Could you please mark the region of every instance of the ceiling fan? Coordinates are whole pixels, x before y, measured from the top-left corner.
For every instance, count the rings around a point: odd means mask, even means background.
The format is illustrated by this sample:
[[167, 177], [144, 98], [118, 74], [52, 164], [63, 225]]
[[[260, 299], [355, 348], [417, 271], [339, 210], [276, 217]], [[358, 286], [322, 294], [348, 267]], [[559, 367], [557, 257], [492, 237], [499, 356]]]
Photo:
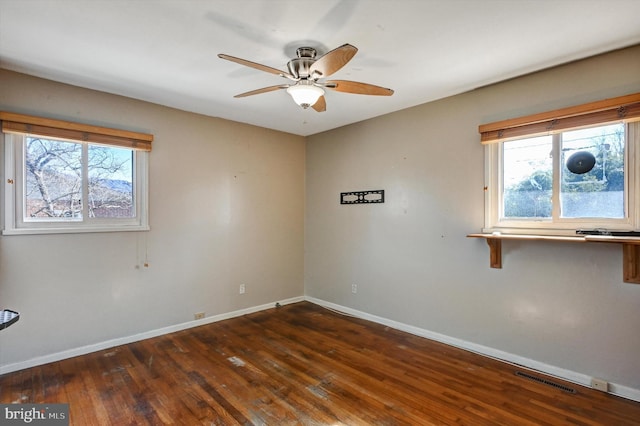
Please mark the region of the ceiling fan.
[[319, 112], [326, 111], [325, 89], [341, 92], [368, 95], [389, 96], [393, 94], [393, 90], [370, 84], [344, 80], [321, 80], [336, 72], [349, 62], [357, 52], [357, 48], [349, 44], [345, 44], [316, 59], [317, 51], [311, 47], [299, 47], [296, 52], [297, 58], [291, 59], [287, 64], [288, 72], [243, 59], [220, 53], [217, 57], [237, 63], [289, 79], [295, 83], [270, 86], [235, 95], [234, 97], [239, 98], [284, 89], [290, 94], [296, 103], [306, 109], [310, 107]]

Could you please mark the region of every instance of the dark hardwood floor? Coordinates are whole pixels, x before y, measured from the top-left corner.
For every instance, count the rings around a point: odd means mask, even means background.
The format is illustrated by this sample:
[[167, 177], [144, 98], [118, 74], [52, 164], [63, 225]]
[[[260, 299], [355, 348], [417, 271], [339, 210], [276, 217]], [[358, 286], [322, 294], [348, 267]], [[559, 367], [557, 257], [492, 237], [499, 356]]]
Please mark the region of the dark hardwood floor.
[[640, 424], [640, 403], [631, 401], [534, 373], [530, 374], [576, 390], [576, 394], [515, 375], [517, 367], [362, 320], [340, 315], [315, 305], [304, 302], [248, 315], [17, 372], [0, 376], [0, 403], [70, 403], [71, 425], [177, 424], [188, 425], [432, 425], [636, 425]]

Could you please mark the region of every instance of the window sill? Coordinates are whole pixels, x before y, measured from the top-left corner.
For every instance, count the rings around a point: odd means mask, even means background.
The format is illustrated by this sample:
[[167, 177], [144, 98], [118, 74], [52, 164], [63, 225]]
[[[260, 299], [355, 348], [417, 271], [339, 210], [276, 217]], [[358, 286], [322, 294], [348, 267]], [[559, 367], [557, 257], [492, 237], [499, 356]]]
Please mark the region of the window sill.
[[466, 235], [470, 238], [485, 238], [490, 248], [490, 268], [502, 268], [502, 240], [539, 241], [575, 242], [582, 243], [590, 243], [594, 242], [607, 243], [615, 243], [622, 244], [623, 252], [623, 282], [630, 283], [640, 284], [640, 238], [634, 237], [611, 236], [605, 235], [586, 235], [570, 236], [548, 235], [503, 234], [501, 233], [478, 233]]
[[2, 235], [6, 236], [25, 235], [57, 234], [93, 233], [114, 232], [150, 231], [150, 227], [146, 225], [136, 225], [134, 226], [90, 227], [77, 227], [43, 228], [20, 228], [6, 229], [2, 231]]

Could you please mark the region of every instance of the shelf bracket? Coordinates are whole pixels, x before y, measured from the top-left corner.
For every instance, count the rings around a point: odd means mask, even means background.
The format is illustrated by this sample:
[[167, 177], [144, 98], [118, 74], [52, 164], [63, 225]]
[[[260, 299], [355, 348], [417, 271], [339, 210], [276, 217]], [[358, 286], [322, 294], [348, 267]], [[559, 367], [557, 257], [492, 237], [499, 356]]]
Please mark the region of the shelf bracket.
[[502, 268], [502, 243], [501, 239], [493, 238], [487, 238], [486, 241], [490, 248], [490, 267], [500, 269]]
[[635, 244], [623, 244], [623, 282], [630, 283], [640, 284], [640, 246]]

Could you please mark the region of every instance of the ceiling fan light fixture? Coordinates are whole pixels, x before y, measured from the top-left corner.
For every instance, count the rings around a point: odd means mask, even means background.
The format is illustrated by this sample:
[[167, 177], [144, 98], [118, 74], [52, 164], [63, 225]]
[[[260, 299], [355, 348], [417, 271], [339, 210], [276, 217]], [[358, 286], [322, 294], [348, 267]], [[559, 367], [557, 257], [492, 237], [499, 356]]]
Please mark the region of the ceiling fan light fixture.
[[324, 95], [324, 90], [321, 88], [311, 84], [304, 84], [300, 81], [298, 84], [291, 86], [287, 88], [287, 93], [289, 93], [297, 104], [305, 109], [313, 105], [317, 102], [320, 97]]

